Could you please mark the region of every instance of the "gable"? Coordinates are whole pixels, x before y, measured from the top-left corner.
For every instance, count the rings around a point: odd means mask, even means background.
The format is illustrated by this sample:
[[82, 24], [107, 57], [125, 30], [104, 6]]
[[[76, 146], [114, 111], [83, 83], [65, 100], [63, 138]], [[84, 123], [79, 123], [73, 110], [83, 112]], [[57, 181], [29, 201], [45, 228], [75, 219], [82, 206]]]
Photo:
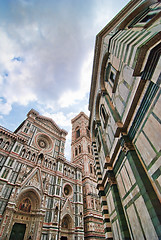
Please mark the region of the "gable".
[[68, 134], [67, 131], [66, 131], [63, 129], [59, 128], [57, 124], [51, 119], [43, 116], [39, 116], [35, 118], [38, 122], [46, 126], [46, 128], [52, 131], [54, 131], [58, 133], [59, 134], [64, 133], [65, 136]]
[[53, 120], [46, 119], [41, 117], [40, 119], [40, 117], [36, 117], [36, 120], [44, 125], [48, 128], [59, 133], [60, 133], [61, 130], [56, 124]]
[[66, 214], [71, 215], [69, 216], [73, 217], [74, 213], [72, 205], [69, 199], [66, 199], [66, 201], [62, 209], [61, 217], [63, 218]]
[[32, 119], [33, 119], [33, 120], [38, 122], [41, 126], [42, 124], [44, 128], [45, 127], [49, 130], [54, 131], [60, 134], [63, 134], [65, 136], [69, 133], [63, 129], [59, 128], [59, 127], [51, 118], [40, 115], [36, 110], [32, 109], [28, 112], [27, 117]]
[[40, 191], [42, 193], [43, 191], [42, 182], [40, 170], [38, 168], [34, 170], [33, 170], [24, 181], [22, 184], [22, 188], [27, 187], [33, 187]]

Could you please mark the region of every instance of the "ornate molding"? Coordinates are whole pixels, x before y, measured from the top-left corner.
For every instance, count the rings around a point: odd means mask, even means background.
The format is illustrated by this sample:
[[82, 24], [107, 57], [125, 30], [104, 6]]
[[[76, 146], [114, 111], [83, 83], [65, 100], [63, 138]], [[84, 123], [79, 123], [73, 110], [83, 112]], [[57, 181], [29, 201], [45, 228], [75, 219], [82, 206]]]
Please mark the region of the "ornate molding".
[[129, 152], [127, 151], [131, 151], [135, 149], [134, 148], [133, 144], [127, 135], [122, 135], [122, 137], [120, 139], [120, 143], [122, 151], [126, 154], [125, 155]]

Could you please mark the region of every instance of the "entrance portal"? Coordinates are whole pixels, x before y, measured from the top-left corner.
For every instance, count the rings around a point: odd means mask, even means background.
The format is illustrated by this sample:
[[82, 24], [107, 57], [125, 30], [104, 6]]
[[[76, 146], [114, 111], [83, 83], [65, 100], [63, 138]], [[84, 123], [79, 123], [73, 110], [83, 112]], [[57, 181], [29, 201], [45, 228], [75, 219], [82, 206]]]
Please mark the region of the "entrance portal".
[[24, 236], [26, 228], [26, 224], [16, 223], [15, 223], [12, 228], [11, 234], [9, 240], [23, 240], [24, 238]]
[[62, 240], [68, 240], [67, 237], [62, 236], [61, 239]]

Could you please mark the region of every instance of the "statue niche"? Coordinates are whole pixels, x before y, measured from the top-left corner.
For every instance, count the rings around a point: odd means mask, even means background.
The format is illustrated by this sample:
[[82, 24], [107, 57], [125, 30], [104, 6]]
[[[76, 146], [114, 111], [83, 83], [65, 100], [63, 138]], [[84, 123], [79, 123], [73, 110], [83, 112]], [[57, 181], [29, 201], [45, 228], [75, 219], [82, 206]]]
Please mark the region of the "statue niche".
[[40, 153], [38, 157], [38, 162], [37, 162], [40, 166], [42, 162], [44, 158], [44, 157], [42, 153]]

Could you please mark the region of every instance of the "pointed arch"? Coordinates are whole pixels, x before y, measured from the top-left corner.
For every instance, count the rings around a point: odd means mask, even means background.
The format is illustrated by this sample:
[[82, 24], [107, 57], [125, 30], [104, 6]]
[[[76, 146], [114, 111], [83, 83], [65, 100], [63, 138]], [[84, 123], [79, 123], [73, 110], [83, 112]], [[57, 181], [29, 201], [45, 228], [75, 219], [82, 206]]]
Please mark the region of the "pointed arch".
[[38, 193], [37, 189], [30, 187], [26, 187], [26, 188], [22, 190], [18, 196], [17, 201], [17, 207], [19, 210], [20, 204], [21, 203], [26, 199], [30, 199], [29, 200], [31, 204], [31, 212], [32, 210], [36, 210], [40, 209], [41, 205], [40, 207], [41, 203], [41, 196], [39, 192]]
[[4, 145], [4, 150], [8, 150], [8, 148], [10, 144], [9, 140], [8, 142], [7, 140]]
[[73, 228], [74, 224], [72, 217], [68, 214], [67, 214], [63, 217], [62, 221], [61, 226], [63, 229], [69, 230]]
[[81, 145], [79, 145], [79, 153], [81, 153]]
[[2, 144], [3, 140], [3, 138], [0, 138], [0, 146]]
[[26, 153], [26, 149], [24, 148], [23, 148], [20, 154], [21, 157], [24, 158]]
[[35, 153], [33, 153], [31, 159], [33, 161], [35, 161]]
[[78, 125], [75, 130], [75, 139], [76, 139], [80, 137], [80, 127]]
[[78, 154], [78, 151], [76, 147], [75, 149], [75, 156], [79, 155]]
[[109, 56], [109, 52], [105, 53], [105, 54], [102, 61], [101, 69], [100, 80], [100, 84], [101, 90], [105, 91], [105, 76], [106, 70], [105, 72], [106, 68], [106, 64], [108, 60]]
[[26, 157], [26, 159], [30, 159], [31, 153], [32, 152], [28, 151]]
[[99, 105], [102, 93], [101, 95], [101, 91], [99, 91], [97, 95], [96, 100], [95, 113], [96, 121], [97, 121], [101, 120], [99, 118]]

